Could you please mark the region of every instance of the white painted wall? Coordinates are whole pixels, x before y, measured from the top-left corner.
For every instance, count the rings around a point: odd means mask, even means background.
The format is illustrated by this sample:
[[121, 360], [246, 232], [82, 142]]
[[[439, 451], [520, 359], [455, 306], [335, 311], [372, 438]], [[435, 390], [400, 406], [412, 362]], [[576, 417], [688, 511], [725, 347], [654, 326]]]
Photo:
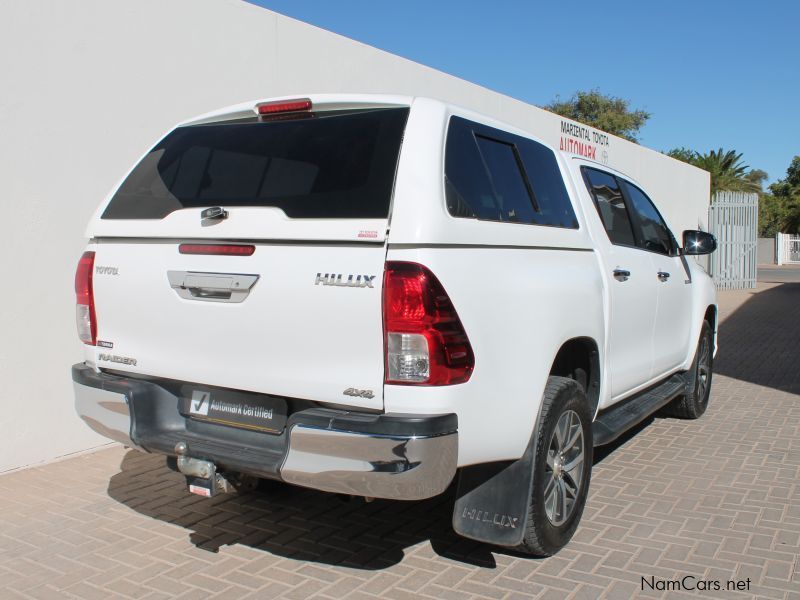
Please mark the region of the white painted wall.
[[[236, 0], [83, 0], [79, 2], [30, 0], [0, 3], [0, 217], [4, 231], [0, 243], [4, 274], [0, 301], [0, 472], [106, 443], [74, 416], [69, 366], [82, 359], [74, 325], [73, 273], [84, 244], [83, 233], [87, 220], [106, 193], [137, 157], [177, 121], [220, 107], [256, 97], [317, 92], [366, 92], [426, 95], [452, 101], [527, 129], [535, 128], [540, 136], [558, 145], [560, 119], [541, 110], [423, 66]], [[675, 230], [705, 225], [708, 183], [707, 174], [613, 137], [609, 147], [609, 164], [623, 170], [653, 191], [667, 183], [677, 192], [669, 198], [653, 194]]]

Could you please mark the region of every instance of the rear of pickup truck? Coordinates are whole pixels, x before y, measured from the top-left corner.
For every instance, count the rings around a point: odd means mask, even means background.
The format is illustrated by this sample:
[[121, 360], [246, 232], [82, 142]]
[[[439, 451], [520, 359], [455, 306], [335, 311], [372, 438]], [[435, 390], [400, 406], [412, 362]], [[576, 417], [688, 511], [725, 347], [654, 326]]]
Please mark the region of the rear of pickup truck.
[[173, 457], [192, 491], [206, 496], [248, 477], [272, 478], [338, 493], [402, 499], [426, 498], [444, 491], [454, 476], [457, 457], [457, 419], [454, 414], [426, 415], [385, 413], [383, 384], [455, 383], [469, 378], [472, 356], [458, 318], [433, 274], [411, 263], [386, 263], [386, 239], [395, 174], [410, 105], [398, 101], [361, 103], [299, 99], [241, 106], [176, 128], [147, 153], [100, 209], [87, 230], [91, 241], [76, 270], [77, 327], [85, 348], [85, 362], [73, 367], [77, 412], [91, 428], [109, 438], [140, 449]]

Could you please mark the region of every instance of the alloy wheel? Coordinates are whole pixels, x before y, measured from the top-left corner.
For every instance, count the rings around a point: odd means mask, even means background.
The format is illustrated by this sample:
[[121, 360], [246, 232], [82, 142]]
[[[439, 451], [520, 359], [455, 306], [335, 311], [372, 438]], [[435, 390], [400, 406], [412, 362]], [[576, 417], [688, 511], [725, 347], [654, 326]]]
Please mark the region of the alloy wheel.
[[574, 510], [583, 480], [584, 458], [584, 442], [583, 427], [578, 414], [572, 410], [567, 410], [560, 417], [553, 432], [548, 448], [545, 471], [544, 507], [547, 517], [554, 526], [560, 526], [567, 520]]

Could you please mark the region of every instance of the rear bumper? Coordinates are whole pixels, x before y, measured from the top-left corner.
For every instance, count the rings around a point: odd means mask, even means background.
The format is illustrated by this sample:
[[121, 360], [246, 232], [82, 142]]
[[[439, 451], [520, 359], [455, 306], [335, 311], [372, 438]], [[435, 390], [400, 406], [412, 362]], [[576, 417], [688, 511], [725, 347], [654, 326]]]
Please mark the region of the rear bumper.
[[220, 469], [284, 481], [329, 492], [394, 499], [415, 500], [434, 496], [444, 491], [453, 479], [457, 468], [458, 439], [456, 415], [418, 415], [374, 414], [319, 408], [308, 408], [291, 413], [281, 434], [254, 431], [194, 420], [181, 414], [177, 382], [132, 378], [95, 371], [81, 363], [72, 368], [77, 413], [92, 429], [108, 438], [145, 451], [174, 456], [176, 443], [185, 442], [190, 457], [214, 462]]

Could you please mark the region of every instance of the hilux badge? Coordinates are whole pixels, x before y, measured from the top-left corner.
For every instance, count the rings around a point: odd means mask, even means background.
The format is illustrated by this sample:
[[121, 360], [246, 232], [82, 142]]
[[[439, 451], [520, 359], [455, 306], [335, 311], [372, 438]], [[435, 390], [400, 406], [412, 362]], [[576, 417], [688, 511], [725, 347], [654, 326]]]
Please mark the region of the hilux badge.
[[358, 275], [348, 274], [346, 280], [342, 279], [346, 276], [342, 274], [328, 273], [316, 273], [315, 285], [321, 284], [327, 286], [356, 287], [362, 288], [365, 287], [373, 288], [373, 281], [376, 275]]

